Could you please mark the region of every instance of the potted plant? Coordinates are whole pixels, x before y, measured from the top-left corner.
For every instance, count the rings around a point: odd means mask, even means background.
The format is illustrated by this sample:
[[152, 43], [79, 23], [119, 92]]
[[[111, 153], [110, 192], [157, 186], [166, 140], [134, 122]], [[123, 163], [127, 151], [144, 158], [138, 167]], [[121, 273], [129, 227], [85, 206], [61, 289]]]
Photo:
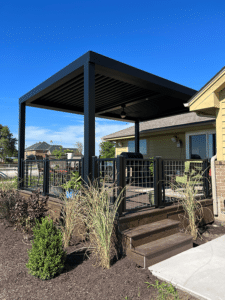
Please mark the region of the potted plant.
[[66, 196], [67, 198], [71, 198], [73, 195], [74, 194], [76, 195], [78, 192], [81, 186], [81, 177], [78, 172], [73, 172], [71, 178], [66, 184], [62, 185], [63, 188], [66, 189]]

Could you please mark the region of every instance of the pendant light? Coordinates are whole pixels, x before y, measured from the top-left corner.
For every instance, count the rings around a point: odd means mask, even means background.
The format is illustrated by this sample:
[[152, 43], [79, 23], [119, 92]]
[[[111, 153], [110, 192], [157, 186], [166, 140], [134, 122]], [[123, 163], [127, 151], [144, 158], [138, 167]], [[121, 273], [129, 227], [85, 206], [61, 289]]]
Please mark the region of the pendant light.
[[123, 120], [126, 116], [126, 114], [124, 110], [125, 106], [126, 105], [122, 105], [123, 111], [122, 109], [121, 115], [120, 115]]

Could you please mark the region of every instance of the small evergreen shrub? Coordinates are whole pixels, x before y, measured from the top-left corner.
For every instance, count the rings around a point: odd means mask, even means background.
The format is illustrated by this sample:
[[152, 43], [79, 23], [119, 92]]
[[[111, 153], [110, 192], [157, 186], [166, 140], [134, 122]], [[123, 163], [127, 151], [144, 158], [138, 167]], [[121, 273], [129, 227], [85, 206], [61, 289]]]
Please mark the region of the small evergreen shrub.
[[40, 225], [36, 220], [36, 225], [33, 230], [34, 234], [34, 239], [32, 242], [32, 249], [28, 250], [29, 261], [26, 265], [30, 272], [33, 276], [41, 278], [43, 280], [52, 279], [55, 275], [60, 274], [64, 267], [65, 260], [67, 255], [63, 248], [61, 231], [53, 224], [53, 220], [49, 217], [50, 221], [49, 222], [48, 217], [42, 218], [42, 222]]

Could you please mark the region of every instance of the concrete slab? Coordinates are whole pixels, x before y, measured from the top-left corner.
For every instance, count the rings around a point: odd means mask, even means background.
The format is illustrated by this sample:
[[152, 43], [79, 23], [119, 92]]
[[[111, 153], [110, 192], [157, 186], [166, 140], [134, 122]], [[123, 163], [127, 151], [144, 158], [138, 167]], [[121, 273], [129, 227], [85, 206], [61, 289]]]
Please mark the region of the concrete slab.
[[152, 272], [153, 275], [166, 282], [170, 283], [176, 287], [191, 294], [199, 299], [216, 300], [220, 300], [225, 299], [225, 234], [223, 236], [199, 246], [188, 250], [166, 260], [149, 267], [148, 269]]

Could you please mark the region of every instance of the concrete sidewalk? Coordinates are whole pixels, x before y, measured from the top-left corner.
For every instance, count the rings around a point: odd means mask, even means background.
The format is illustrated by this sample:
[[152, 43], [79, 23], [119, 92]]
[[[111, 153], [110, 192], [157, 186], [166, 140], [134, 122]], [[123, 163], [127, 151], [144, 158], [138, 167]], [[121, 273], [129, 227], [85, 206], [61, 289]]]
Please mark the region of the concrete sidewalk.
[[225, 299], [225, 235], [197, 247], [188, 250], [168, 259], [147, 268], [151, 271], [153, 275], [166, 282], [170, 283], [174, 286], [194, 296], [199, 299], [218, 300]]

